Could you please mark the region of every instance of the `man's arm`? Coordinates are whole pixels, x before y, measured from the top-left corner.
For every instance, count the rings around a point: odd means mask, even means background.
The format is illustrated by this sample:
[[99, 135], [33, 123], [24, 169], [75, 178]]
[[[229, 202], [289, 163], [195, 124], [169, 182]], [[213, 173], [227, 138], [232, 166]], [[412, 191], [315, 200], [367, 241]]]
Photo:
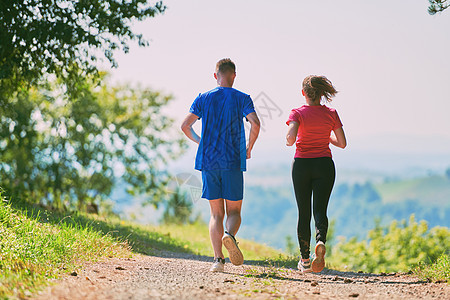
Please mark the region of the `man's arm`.
[[260, 128], [260, 121], [255, 111], [246, 116], [247, 120], [250, 122], [251, 126], [249, 138], [249, 141], [247, 147], [247, 159], [251, 159], [251, 152], [254, 145], [259, 134]]
[[187, 137], [199, 145], [201, 137], [196, 133], [192, 127], [199, 117], [193, 113], [189, 113], [184, 120], [181, 126], [181, 129]]

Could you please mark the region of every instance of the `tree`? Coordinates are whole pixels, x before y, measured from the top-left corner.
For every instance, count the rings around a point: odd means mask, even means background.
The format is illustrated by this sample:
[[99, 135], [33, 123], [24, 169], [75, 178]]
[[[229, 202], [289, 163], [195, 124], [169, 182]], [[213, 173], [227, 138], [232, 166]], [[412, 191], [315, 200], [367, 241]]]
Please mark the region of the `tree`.
[[71, 81], [81, 70], [85, 73], [97, 73], [96, 61], [106, 58], [113, 66], [117, 65], [113, 55], [116, 50], [122, 50], [128, 53], [130, 41], [137, 41], [140, 46], [148, 45], [142, 35], [131, 31], [131, 21], [142, 20], [163, 12], [166, 8], [160, 1], [153, 5], [148, 4], [148, 0], [78, 0], [17, 0], [17, 1], [0, 1], [0, 105], [3, 107], [13, 92], [29, 84], [33, 85], [46, 73], [53, 74], [66, 79], [66, 83]]
[[185, 148], [185, 143], [181, 136], [172, 132], [172, 120], [161, 113], [161, 109], [170, 101], [171, 97], [161, 95], [148, 89], [123, 87], [112, 88], [103, 83], [102, 77], [98, 78], [92, 76], [83, 81], [78, 81], [78, 94], [76, 99], [70, 99], [66, 92], [66, 86], [58, 79], [49, 79], [45, 85], [18, 92], [11, 100], [12, 110], [0, 116], [0, 182], [10, 196], [23, 198], [36, 202], [42, 202], [58, 208], [83, 208], [87, 204], [104, 200], [109, 196], [116, 180], [120, 179], [128, 184], [130, 193], [147, 194], [151, 202], [157, 206], [166, 196], [163, 186], [170, 179], [165, 169], [167, 161], [176, 158]]
[[162, 217], [161, 221], [166, 224], [185, 224], [191, 222], [191, 217], [193, 209], [193, 203], [188, 199], [188, 195], [177, 189], [175, 193], [171, 193], [170, 197], [168, 199], [165, 204], [165, 210]]
[[351, 194], [352, 199], [363, 201], [367, 203], [377, 203], [381, 202], [381, 198], [377, 191], [376, 190], [370, 182], [366, 182], [365, 184], [357, 184], [359, 183], [354, 184]]
[[433, 15], [439, 12], [441, 12], [450, 7], [450, 1], [448, 0], [429, 0], [430, 5], [429, 5], [428, 9], [428, 13], [431, 15]]

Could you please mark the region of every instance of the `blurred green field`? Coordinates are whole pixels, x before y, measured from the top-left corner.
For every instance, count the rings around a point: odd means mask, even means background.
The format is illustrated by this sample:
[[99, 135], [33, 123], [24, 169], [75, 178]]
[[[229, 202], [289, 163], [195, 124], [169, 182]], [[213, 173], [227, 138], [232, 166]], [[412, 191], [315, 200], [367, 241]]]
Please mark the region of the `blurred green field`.
[[405, 200], [418, 200], [421, 204], [444, 205], [450, 205], [450, 179], [445, 176], [433, 175], [433, 176], [402, 180], [385, 182], [374, 185], [376, 190], [380, 195], [383, 203], [388, 203], [401, 202]]

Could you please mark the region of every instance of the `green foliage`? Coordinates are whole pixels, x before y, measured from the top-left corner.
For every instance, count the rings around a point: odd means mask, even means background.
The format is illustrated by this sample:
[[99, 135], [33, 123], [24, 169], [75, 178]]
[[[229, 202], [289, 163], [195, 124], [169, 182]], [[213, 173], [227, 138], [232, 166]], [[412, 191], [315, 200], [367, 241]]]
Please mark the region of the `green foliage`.
[[435, 263], [431, 264], [422, 264], [415, 270], [415, 274], [416, 274], [422, 279], [429, 281], [434, 281], [445, 282], [450, 283], [450, 254], [442, 254]]
[[162, 221], [163, 223], [168, 224], [172, 223], [175, 224], [186, 224], [192, 221], [190, 218], [192, 214], [193, 207], [192, 203], [188, 198], [188, 197], [185, 193], [181, 193], [178, 188], [169, 198], [165, 205], [165, 210], [163, 214]]
[[160, 1], [151, 6], [148, 0], [119, 1], [115, 0], [82, 0], [78, 1], [70, 0], [20, 0], [18, 1], [2, 1], [0, 5], [0, 105], [4, 105], [7, 98], [25, 83], [35, 84], [43, 74], [54, 74], [65, 78], [65, 83], [70, 83], [73, 76], [81, 69], [86, 73], [97, 73], [96, 63], [99, 58], [105, 57], [115, 67], [114, 53], [117, 49], [128, 53], [130, 41], [137, 41], [140, 46], [148, 45], [142, 35], [131, 31], [131, 21], [142, 20], [163, 12], [166, 8]]
[[128, 184], [130, 193], [147, 195], [154, 205], [158, 205], [165, 197], [165, 192], [162, 187], [169, 179], [165, 166], [168, 160], [174, 159], [184, 150], [185, 142], [176, 134], [172, 134], [172, 120], [161, 113], [161, 109], [170, 101], [170, 97], [161, 95], [148, 89], [123, 87], [111, 88], [103, 82], [88, 78], [77, 82], [79, 94], [73, 102], [66, 93], [66, 86], [59, 80], [48, 80], [45, 85], [21, 91], [12, 98], [10, 104], [13, 109], [0, 116], [0, 178], [2, 185], [11, 196], [48, 204], [57, 208], [83, 208], [85, 204], [100, 202], [108, 198], [115, 183], [118, 178]]
[[430, 4], [428, 8], [428, 13], [431, 15], [433, 15], [439, 12], [441, 12], [450, 7], [450, 1], [446, 0], [429, 0], [429, 4]]
[[0, 203], [0, 298], [11, 296], [22, 298], [29, 297], [34, 290], [44, 284], [48, 278], [55, 278], [61, 273], [75, 271], [81, 261], [91, 261], [108, 256], [123, 257], [130, 256], [129, 248], [127, 244], [107, 235], [102, 234], [90, 226], [82, 226], [69, 218], [57, 220], [49, 220], [47, 215], [36, 213], [34, 217], [30, 217], [31, 212], [15, 209], [3, 199]]
[[450, 241], [450, 229], [443, 227], [435, 227], [429, 230], [426, 222], [417, 223], [413, 214], [408, 222], [404, 221], [400, 223], [393, 221], [390, 225], [385, 227], [378, 225], [368, 233], [367, 240], [359, 241], [355, 238], [348, 240], [342, 239], [333, 249], [333, 255], [329, 261], [332, 267], [353, 270], [362, 270], [366, 272], [390, 272], [407, 271], [416, 267], [422, 262], [434, 263], [442, 253], [448, 254]]
[[290, 255], [294, 255], [292, 256], [298, 255], [298, 246], [295, 245], [297, 244], [293, 242], [292, 236], [288, 235], [285, 238], [286, 242], [285, 251]]

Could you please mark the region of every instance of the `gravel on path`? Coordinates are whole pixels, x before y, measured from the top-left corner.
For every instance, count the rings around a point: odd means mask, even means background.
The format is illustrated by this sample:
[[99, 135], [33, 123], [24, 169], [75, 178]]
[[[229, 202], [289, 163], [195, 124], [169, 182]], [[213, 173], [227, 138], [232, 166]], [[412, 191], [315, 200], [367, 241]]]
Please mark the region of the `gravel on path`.
[[428, 283], [406, 274], [387, 274], [380, 275], [326, 270], [318, 274], [302, 274], [296, 270], [281, 268], [257, 266], [245, 263], [241, 266], [234, 266], [229, 263], [225, 264], [225, 273], [209, 273], [212, 259], [188, 254], [164, 252], [157, 256], [136, 255], [132, 258], [126, 259], [111, 258], [100, 262], [84, 264], [83, 268], [54, 282], [48, 288], [36, 295], [33, 299], [178, 299], [242, 299], [246, 298], [261, 299], [339, 299], [357, 298], [362, 299], [450, 299], [450, 286], [445, 283]]

